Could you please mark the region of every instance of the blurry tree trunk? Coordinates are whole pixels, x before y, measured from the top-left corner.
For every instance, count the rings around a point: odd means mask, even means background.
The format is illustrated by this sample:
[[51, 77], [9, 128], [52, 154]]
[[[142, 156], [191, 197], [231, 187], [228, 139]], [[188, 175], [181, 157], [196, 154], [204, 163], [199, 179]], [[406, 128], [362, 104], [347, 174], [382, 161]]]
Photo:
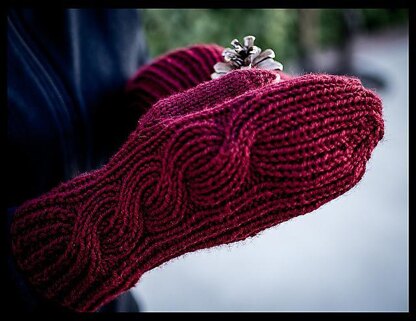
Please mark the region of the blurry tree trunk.
[[338, 63], [338, 67], [342, 73], [351, 74], [353, 71], [353, 57], [354, 43], [355, 37], [360, 31], [362, 27], [363, 23], [362, 11], [355, 9], [346, 9], [342, 11], [342, 32], [341, 36], [343, 40], [340, 47]]
[[299, 55], [301, 68], [306, 71], [313, 71], [315, 68], [312, 54], [318, 49], [319, 39], [319, 9], [298, 9], [298, 28], [299, 50]]
[[364, 18], [361, 10], [357, 9], [346, 9], [342, 11], [342, 17], [343, 27], [341, 36], [343, 40], [340, 47], [337, 65], [334, 73], [352, 75], [359, 77], [365, 86], [375, 88], [383, 88], [385, 85], [383, 79], [376, 75], [363, 72], [353, 67], [353, 59], [354, 45], [356, 37], [363, 28], [364, 22]]

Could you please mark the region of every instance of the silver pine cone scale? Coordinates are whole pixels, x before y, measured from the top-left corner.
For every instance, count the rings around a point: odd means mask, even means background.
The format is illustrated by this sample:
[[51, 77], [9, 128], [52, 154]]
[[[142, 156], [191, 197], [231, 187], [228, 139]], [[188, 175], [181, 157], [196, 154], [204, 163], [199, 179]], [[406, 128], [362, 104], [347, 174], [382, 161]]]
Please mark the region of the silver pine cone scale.
[[[214, 65], [215, 72], [211, 74], [211, 78], [214, 79], [221, 77], [231, 71], [238, 69], [244, 69], [255, 68], [267, 70], [283, 70], [283, 65], [279, 62], [274, 60], [275, 54], [272, 49], [267, 49], [263, 51], [258, 47], [254, 45], [255, 37], [250, 35], [243, 38], [244, 40], [243, 45], [236, 39], [231, 42], [232, 48], [225, 48], [222, 54], [224, 58], [224, 62], [219, 62]], [[277, 75], [278, 79], [279, 75]]]

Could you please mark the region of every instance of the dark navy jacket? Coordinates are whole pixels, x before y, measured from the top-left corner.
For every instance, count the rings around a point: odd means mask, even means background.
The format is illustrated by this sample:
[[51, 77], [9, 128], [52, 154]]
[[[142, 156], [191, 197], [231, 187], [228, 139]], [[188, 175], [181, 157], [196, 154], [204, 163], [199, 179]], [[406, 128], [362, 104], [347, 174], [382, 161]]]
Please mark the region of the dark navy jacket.
[[[93, 9], [66, 9], [48, 10], [10, 9], [7, 18], [7, 92], [8, 97], [7, 122], [7, 157], [6, 184], [7, 188], [6, 203], [8, 210], [8, 224], [15, 208], [24, 201], [42, 194], [58, 184], [71, 178], [82, 172], [96, 168], [105, 162], [133, 129], [137, 119], [130, 119], [123, 100], [123, 89], [127, 80], [148, 58], [138, 10], [128, 9], [97, 10]], [[8, 265], [8, 281], [11, 293], [10, 300], [22, 310], [51, 309], [48, 302], [41, 303], [16, 272], [9, 256]], [[9, 226], [5, 225], [5, 234], [7, 243]]]

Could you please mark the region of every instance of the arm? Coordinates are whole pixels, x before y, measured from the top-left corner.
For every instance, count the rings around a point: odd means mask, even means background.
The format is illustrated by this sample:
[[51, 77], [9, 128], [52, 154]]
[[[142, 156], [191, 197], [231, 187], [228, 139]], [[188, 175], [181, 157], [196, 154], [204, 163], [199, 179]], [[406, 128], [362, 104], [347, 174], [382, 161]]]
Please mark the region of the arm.
[[[135, 285], [143, 273], [173, 258], [188, 252], [238, 241], [254, 235], [265, 229], [297, 216], [308, 213], [351, 189], [363, 176], [367, 160], [383, 134], [382, 106], [379, 98], [361, 85], [360, 80], [338, 76], [310, 74], [277, 82], [275, 72], [251, 69], [234, 71], [218, 79], [177, 86], [160, 89], [162, 99], [151, 97], [145, 104], [146, 111], [124, 144], [105, 166], [97, 170], [83, 174], [22, 205], [18, 210], [12, 226], [13, 248], [17, 263], [33, 286], [46, 297], [76, 311], [93, 311], [106, 302]], [[142, 104], [143, 88], [137, 84], [145, 84], [139, 72], [129, 84], [128, 94], [132, 97], [132, 106]], [[188, 81], [175, 70], [178, 84]]]

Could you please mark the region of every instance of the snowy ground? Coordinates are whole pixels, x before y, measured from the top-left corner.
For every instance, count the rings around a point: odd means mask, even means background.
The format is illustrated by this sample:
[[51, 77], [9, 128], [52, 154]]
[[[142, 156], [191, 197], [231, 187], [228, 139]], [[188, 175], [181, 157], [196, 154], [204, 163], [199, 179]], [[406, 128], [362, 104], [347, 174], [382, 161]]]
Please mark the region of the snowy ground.
[[229, 246], [224, 246], [185, 255], [145, 274], [133, 291], [144, 311], [408, 311], [408, 305], [408, 74], [408, 33], [401, 31], [369, 37], [363, 36], [357, 40], [355, 48], [355, 65], [362, 70], [376, 72], [387, 77], [387, 87], [379, 92], [384, 102], [385, 137], [374, 152], [362, 181], [351, 191], [308, 215], [296, 218], [266, 231], [254, 238]]

